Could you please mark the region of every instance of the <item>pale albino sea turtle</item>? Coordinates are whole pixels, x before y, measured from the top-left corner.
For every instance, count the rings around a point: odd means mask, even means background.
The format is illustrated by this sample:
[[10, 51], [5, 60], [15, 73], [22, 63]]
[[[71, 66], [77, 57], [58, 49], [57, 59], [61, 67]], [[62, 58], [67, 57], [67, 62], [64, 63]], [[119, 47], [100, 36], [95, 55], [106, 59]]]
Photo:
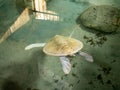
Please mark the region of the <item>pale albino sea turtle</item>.
[[62, 68], [65, 74], [69, 74], [69, 72], [71, 71], [71, 67], [70, 60], [66, 57], [68, 56], [72, 56], [79, 55], [84, 56], [87, 61], [93, 62], [93, 60], [92, 56], [84, 52], [79, 51], [83, 48], [83, 43], [80, 41], [76, 39], [69, 37], [67, 37], [59, 35], [55, 35], [53, 38], [46, 43], [39, 43], [28, 45], [26, 48], [25, 46], [25, 50], [28, 50], [35, 47], [43, 47], [43, 52], [47, 54], [47, 55], [58, 56], [60, 59], [61, 65], [62, 63]]

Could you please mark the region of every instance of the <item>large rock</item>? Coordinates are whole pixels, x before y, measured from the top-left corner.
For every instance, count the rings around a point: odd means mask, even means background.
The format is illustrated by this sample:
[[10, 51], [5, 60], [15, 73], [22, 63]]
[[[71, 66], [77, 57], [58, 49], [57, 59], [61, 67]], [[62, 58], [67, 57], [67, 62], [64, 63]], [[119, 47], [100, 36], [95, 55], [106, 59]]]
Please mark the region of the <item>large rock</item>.
[[101, 5], [99, 6], [93, 6], [84, 11], [77, 19], [77, 22], [82, 24], [86, 27], [87, 27], [97, 30], [105, 32], [113, 32], [119, 30], [120, 30], [120, 9], [118, 9], [118, 8], [107, 5]]

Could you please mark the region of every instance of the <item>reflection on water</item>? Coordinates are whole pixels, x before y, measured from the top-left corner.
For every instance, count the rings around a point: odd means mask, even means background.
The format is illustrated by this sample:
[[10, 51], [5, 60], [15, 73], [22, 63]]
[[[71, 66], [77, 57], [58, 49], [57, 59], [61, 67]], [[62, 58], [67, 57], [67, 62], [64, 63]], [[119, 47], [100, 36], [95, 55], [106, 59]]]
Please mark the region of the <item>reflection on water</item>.
[[45, 0], [34, 0], [33, 3], [33, 8], [35, 9], [32, 9], [36, 11], [35, 14], [35, 18], [37, 19], [46, 20], [59, 21], [59, 17], [56, 13], [52, 11], [48, 11], [47, 9], [46, 2]]
[[[56, 15], [58, 14], [52, 11], [47, 11], [46, 8], [46, 1], [44, 0], [34, 0], [34, 4], [33, 4], [34, 6], [33, 5], [34, 10], [32, 10], [33, 12], [34, 15], [35, 13], [35, 18], [37, 19], [44, 20], [59, 21], [60, 20], [58, 15]], [[1, 43], [5, 40], [13, 33], [19, 29], [21, 27], [27, 23], [30, 19], [29, 13], [29, 9], [27, 8], [25, 8], [21, 14], [17, 19], [8, 29], [3, 35], [0, 39], [0, 43]], [[33, 3], [33, 2], [32, 1], [31, 5]]]
[[16, 31], [30, 20], [28, 9], [27, 8], [25, 9], [24, 10], [14, 23], [13, 23], [3, 35], [0, 39], [0, 43], [1, 43], [5, 40], [13, 33]]

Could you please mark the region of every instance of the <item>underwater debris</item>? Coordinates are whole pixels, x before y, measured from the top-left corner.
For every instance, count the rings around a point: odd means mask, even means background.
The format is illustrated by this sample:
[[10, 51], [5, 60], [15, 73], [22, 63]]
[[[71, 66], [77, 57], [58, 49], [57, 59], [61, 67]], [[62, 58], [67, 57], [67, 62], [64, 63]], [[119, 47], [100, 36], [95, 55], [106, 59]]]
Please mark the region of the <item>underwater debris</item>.
[[107, 83], [108, 84], [112, 84], [111, 80], [107, 80], [106, 84]]
[[109, 67], [107, 68], [103, 68], [103, 70], [105, 74], [109, 74], [111, 70], [111, 68]]
[[88, 43], [92, 46], [100, 46], [101, 47], [105, 42], [106, 40], [107, 42], [107, 38], [104, 34], [100, 33], [97, 33], [95, 38], [92, 38], [94, 37], [84, 35], [83, 38], [86, 39], [86, 43]]
[[87, 40], [87, 44], [89, 42], [93, 42], [93, 38], [91, 37], [90, 36]]
[[[93, 80], [89, 81], [88, 84], [92, 86], [94, 87], [92, 88], [96, 88], [96, 84], [95, 86], [96, 82], [96, 80], [91, 81]], [[97, 81], [98, 81], [98, 80], [97, 79]]]
[[95, 46], [95, 43], [93, 38], [92, 37], [88, 37], [88, 40], [87, 38], [86, 43], [90, 43], [90, 45]]
[[89, 36], [88, 38], [85, 34], [83, 37], [85, 39], [89, 39]]
[[[65, 90], [71, 90], [71, 87], [69, 87], [69, 83], [64, 79], [60, 79], [62, 78], [58, 75], [57, 75], [52, 71], [48, 68], [46, 67], [42, 70], [41, 71], [41, 66], [44, 66], [42, 65], [41, 64], [39, 61], [38, 66], [38, 70], [41, 72], [39, 73], [41, 78], [42, 78], [46, 81], [51, 83], [56, 82], [58, 83], [54, 83], [55, 87], [56, 88], [60, 88], [58, 89], [61, 90], [61, 89], [64, 85], [64, 88], [68, 88]], [[63, 75], [66, 76], [68, 75]], [[42, 90], [44, 89], [39, 89]], [[57, 87], [56, 86], [57, 84]], [[54, 90], [54, 89], [53, 88], [53, 90]]]
[[104, 43], [105, 42], [99, 40], [95, 42], [97, 43], [96, 44], [101, 47]]
[[[100, 83], [102, 85], [106, 85], [107, 84], [111, 86], [113, 85], [113, 87], [114, 87], [113, 90], [117, 90], [119, 89], [114, 89], [115, 88], [116, 88], [113, 84], [112, 81], [113, 80], [109, 80], [112, 78], [108, 79], [106, 79], [110, 77], [105, 77], [103, 74], [99, 73], [100, 74], [95, 75], [94, 79], [89, 81], [88, 84], [93, 86], [93, 88], [99, 88], [96, 86], [96, 83]], [[94, 89], [96, 90], [98, 89]]]
[[111, 63], [115, 63], [116, 61], [117, 60], [112, 60]]
[[77, 74], [73, 73], [72, 74], [73, 77], [79, 78], [79, 76]]
[[97, 76], [97, 80], [98, 80], [102, 83], [100, 84], [104, 84], [102, 75], [100, 74], [98, 75]]
[[77, 84], [80, 83], [80, 79], [79, 81], [78, 79]]
[[112, 86], [113, 90], [119, 90], [117, 89], [116, 88], [113, 84]]
[[110, 73], [112, 69], [112, 68], [107, 66], [101, 65], [100, 66], [102, 70], [100, 71], [103, 71], [105, 75], [111, 74]]
[[71, 66], [74, 68], [76, 67], [77, 63], [75, 63]]
[[60, 80], [55, 79], [54, 82], [56, 83]]
[[107, 38], [104, 36], [103, 36], [98, 39], [101, 41], [107, 41]]
[[63, 78], [69, 76], [66, 74], [64, 74], [61, 78], [61, 80], [65, 79]]
[[93, 83], [93, 81], [89, 81], [88, 84], [92, 85]]
[[110, 84], [108, 85], [112, 86], [113, 90], [118, 90], [116, 86], [114, 85], [113, 84], [111, 80], [107, 80], [106, 83], [106, 84]]
[[104, 34], [99, 32], [97, 33], [96, 34], [97, 37], [101, 37], [105, 35]]

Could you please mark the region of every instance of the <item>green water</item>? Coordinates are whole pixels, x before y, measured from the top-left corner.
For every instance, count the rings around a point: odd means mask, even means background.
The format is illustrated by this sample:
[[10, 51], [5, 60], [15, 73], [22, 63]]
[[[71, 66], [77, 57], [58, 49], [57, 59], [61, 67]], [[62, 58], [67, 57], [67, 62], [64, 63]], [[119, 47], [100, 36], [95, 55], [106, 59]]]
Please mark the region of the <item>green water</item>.
[[[96, 35], [98, 32], [87, 29], [80, 27], [76, 24], [76, 19], [85, 9], [94, 4], [97, 5], [107, 4], [119, 7], [120, 0], [99, 0], [101, 1], [95, 0], [77, 0], [74, 2], [76, 0], [53, 0], [48, 3], [48, 10], [56, 12], [62, 20], [62, 21], [35, 20], [32, 14], [30, 20], [26, 24], [21, 27], [6, 40], [0, 44], [0, 90], [119, 90], [120, 86], [120, 77], [119, 79], [120, 74], [119, 70], [120, 62], [120, 42], [119, 44], [120, 38], [120, 33], [106, 34], [102, 34], [107, 40], [101, 45], [90, 45], [84, 37], [85, 36], [93, 38], [93, 40], [99, 40], [99, 37]], [[94, 59], [94, 63], [87, 62], [84, 58], [80, 56], [76, 56], [71, 58], [72, 69], [70, 73], [66, 77], [62, 70], [60, 62], [58, 57], [51, 56], [47, 55], [42, 52], [42, 48], [36, 48], [26, 51], [24, 49], [28, 44], [35, 43], [46, 42], [55, 35], [60, 34], [58, 35], [69, 36], [73, 29], [76, 29], [72, 37], [77, 39], [83, 42], [84, 46], [82, 50], [87, 52], [91, 54]], [[25, 8], [20, 8], [21, 4], [15, 2], [11, 0], [4, 0], [4, 4], [2, 0], [0, 2], [0, 36], [2, 36], [5, 31], [13, 24]]]

